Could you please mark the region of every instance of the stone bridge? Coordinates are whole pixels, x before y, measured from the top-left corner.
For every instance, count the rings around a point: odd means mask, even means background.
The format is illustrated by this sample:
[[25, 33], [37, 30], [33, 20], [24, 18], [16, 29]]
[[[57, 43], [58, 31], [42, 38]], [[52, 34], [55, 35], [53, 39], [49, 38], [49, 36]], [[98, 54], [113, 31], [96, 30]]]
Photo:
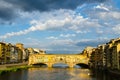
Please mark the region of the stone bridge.
[[45, 64], [49, 67], [52, 67], [54, 64], [59, 63], [63, 63], [67, 64], [70, 68], [72, 68], [76, 65], [79, 64], [83, 64], [88, 65], [88, 63], [89, 59], [85, 56], [83, 55], [78, 54], [80, 55], [76, 54], [69, 54], [71, 55], [67, 54], [33, 54], [29, 56], [29, 65], [40, 64]]

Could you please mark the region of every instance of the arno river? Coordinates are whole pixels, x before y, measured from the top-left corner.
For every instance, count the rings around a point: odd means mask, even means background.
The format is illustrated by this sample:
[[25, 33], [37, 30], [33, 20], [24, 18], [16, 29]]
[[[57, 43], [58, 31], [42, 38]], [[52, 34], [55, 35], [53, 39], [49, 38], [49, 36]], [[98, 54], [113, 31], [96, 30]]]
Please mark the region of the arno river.
[[1, 75], [0, 76], [0, 80], [120, 80], [120, 79], [114, 76], [109, 74], [106, 72], [99, 71], [97, 72], [92, 71], [88, 69], [74, 68], [42, 68], [38, 67], [40, 68], [31, 68], [24, 70], [20, 70], [15, 72], [11, 72], [5, 73]]

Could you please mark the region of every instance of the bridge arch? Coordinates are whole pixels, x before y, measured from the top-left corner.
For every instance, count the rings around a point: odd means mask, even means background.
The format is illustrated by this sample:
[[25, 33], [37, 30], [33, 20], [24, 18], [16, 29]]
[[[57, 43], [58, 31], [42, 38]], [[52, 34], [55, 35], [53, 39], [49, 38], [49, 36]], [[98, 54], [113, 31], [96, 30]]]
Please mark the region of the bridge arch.
[[89, 68], [88, 64], [82, 63], [78, 63], [74, 64], [82, 68]]
[[57, 67], [64, 68], [68, 68], [70, 66], [66, 63], [62, 63], [56, 62], [58, 63], [53, 63], [52, 67], [56, 67], [57, 69]]
[[49, 66], [45, 63], [34, 63], [36, 64], [32, 64], [32, 66], [39, 67], [47, 67]]

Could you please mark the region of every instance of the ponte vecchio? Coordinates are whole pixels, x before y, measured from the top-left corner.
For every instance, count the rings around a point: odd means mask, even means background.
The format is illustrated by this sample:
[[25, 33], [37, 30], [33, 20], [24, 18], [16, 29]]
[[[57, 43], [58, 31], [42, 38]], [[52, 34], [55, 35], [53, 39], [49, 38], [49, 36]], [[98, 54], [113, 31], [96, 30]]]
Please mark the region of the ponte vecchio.
[[49, 67], [51, 67], [55, 64], [58, 63], [62, 63], [66, 64], [71, 68], [72, 68], [76, 65], [79, 64], [83, 64], [88, 65], [89, 58], [87, 58], [87, 56], [80, 54], [33, 54], [29, 56], [29, 65], [40, 64], [45, 64]]

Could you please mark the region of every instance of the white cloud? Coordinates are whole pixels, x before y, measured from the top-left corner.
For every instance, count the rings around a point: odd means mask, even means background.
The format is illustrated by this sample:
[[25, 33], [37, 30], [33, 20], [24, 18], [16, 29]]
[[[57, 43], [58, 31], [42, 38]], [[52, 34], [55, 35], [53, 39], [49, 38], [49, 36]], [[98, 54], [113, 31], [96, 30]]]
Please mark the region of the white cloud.
[[[97, 27], [101, 27], [101, 26], [97, 21], [86, 18], [82, 17], [84, 16], [79, 15], [75, 15], [75, 12], [71, 10], [59, 9], [61, 10], [57, 10], [53, 12], [54, 11], [49, 12], [49, 13], [49, 14], [48, 13], [48, 12], [40, 13], [37, 13], [42, 15], [39, 15], [40, 19], [35, 19], [30, 21], [31, 28], [30, 26], [28, 29], [21, 31], [9, 33], [4, 34], [6, 35], [0, 36], [0, 38], [6, 38], [14, 36], [23, 35], [33, 31], [37, 31], [40, 30], [38, 31], [47, 30], [75, 30], [73, 31], [83, 30], [85, 31], [93, 27], [95, 28]], [[71, 35], [73, 36], [74, 36], [76, 35]], [[70, 35], [66, 35], [69, 36], [70, 36]], [[48, 15], [45, 15], [47, 14], [48, 14]], [[43, 17], [44, 15], [44, 19]]]
[[66, 39], [62, 39], [52, 40], [50, 44], [49, 43], [49, 47], [46, 48], [50, 49], [47, 51], [51, 50], [49, 51], [64, 51], [62, 52], [67, 51], [75, 51], [80, 52], [87, 46], [97, 47], [98, 44], [103, 44], [109, 41], [111, 39], [104, 37], [98, 37], [100, 38], [90, 39], [86, 39], [88, 38], [79, 40]]
[[14, 32], [8, 33], [2, 36], [0, 36], [1, 39], [5, 39], [9, 37], [22, 35], [25, 34], [26, 34], [32, 31], [33, 30], [29, 29], [27, 30], [20, 31], [18, 32]]
[[76, 32], [78, 35], [79, 33], [84, 34], [90, 32], [89, 30], [84, 31], [78, 30]]
[[[46, 39], [51, 39], [51, 40], [59, 41], [58, 39], [60, 39], [60, 38], [71, 38], [71, 37], [75, 37], [76, 36], [76, 34], [60, 34], [58, 37], [55, 37], [55, 36], [49, 36], [49, 37], [46, 37]], [[60, 40], [60, 41], [64, 41], [64, 40]], [[68, 39], [69, 42], [69, 39]], [[66, 41], [66, 40], [65, 40]], [[64, 42], [63, 43], [64, 43]]]
[[98, 37], [100, 38], [90, 39], [83, 39], [76, 41], [76, 45], [79, 46], [84, 47], [89, 46], [96, 47], [101, 44], [104, 44], [110, 40], [109, 38], [103, 37]]
[[102, 12], [98, 13], [99, 17], [104, 20], [109, 19], [120, 19], [120, 12], [116, 11], [111, 11], [109, 12]]
[[109, 11], [109, 7], [108, 9], [103, 3], [101, 4], [96, 6], [93, 8], [100, 9], [104, 10]]
[[64, 37], [68, 38], [71, 37], [75, 37], [77, 35], [75, 34], [60, 34], [60, 37]]
[[[111, 30], [115, 31], [117, 35], [118, 33], [119, 35], [119, 27], [115, 25], [118, 25], [120, 20], [120, 12], [115, 10], [112, 10], [110, 6], [110, 9], [109, 7], [102, 4], [96, 6], [93, 8], [100, 9], [109, 9], [109, 11], [102, 11], [92, 9], [92, 10], [89, 11], [93, 12], [91, 11], [93, 10], [94, 13], [94, 14], [89, 13], [88, 11], [87, 16], [87, 17], [82, 16], [81, 14], [77, 15], [76, 16], [75, 11], [63, 9], [47, 12], [41, 12], [43, 13], [37, 12], [31, 12], [33, 13], [25, 12], [21, 12], [20, 14], [22, 18], [29, 18], [29, 16], [32, 20], [31, 19], [30, 24], [31, 26], [27, 29], [16, 32], [12, 32], [4, 34], [6, 35], [1, 35], [0, 38], [4, 38], [4, 39], [9, 37], [22, 35], [29, 34], [27, 33], [37, 31], [50, 30], [55, 31], [57, 30], [74, 31], [78, 34], [84, 34], [88, 33], [100, 34], [111, 33]], [[47, 39], [51, 39], [55, 40], [61, 37], [68, 38], [77, 36], [79, 35], [73, 34], [60, 34], [59, 36], [55, 37], [54, 35], [46, 38]], [[90, 14], [93, 16], [88, 16]], [[115, 26], [117, 27], [112, 27]]]
[[117, 25], [111, 29], [113, 30], [115, 34], [120, 34], [120, 24]]
[[53, 36], [52, 36], [48, 38], [53, 40], [50, 40], [47, 42], [40, 41], [39, 39], [35, 39], [30, 37], [28, 39], [27, 37], [27, 42], [24, 43], [26, 47], [31, 47], [36, 48], [43, 49], [47, 51], [52, 51], [50, 52], [59, 51], [57, 52], [61, 51], [65, 52], [63, 51], [67, 51], [76, 52], [74, 51], [78, 52], [81, 52], [85, 47], [89, 45], [89, 46], [93, 46], [94, 47], [98, 45], [100, 43], [104, 43], [109, 40], [111, 40], [105, 37], [102, 37], [90, 39], [85, 38], [87, 39], [81, 39], [79, 40], [75, 39], [77, 40], [67, 39], [57, 39]]
[[55, 40], [59, 38], [52, 36], [45, 38], [47, 39], [51, 39]]
[[31, 47], [35, 48], [44, 49], [44, 50], [50, 52], [48, 51], [52, 52], [56, 51], [60, 52], [59, 51], [65, 52], [64, 51], [68, 52], [67, 51], [70, 53], [74, 53], [79, 52], [81, 51], [80, 47], [75, 45], [75, 43], [76, 41], [71, 40], [73, 39], [52, 39], [51, 41], [47, 42], [43, 43], [45, 42], [41, 42], [37, 39], [27, 38], [28, 40], [25, 44], [24, 42], [25, 47]]
[[110, 13], [107, 15], [114, 17], [112, 18], [119, 19], [120, 21], [120, 12], [115, 11]]
[[69, 39], [58, 39], [60, 40], [55, 40], [52, 42], [51, 43], [51, 44], [56, 45], [68, 45], [69, 43], [69, 45], [73, 44], [73, 40]]

